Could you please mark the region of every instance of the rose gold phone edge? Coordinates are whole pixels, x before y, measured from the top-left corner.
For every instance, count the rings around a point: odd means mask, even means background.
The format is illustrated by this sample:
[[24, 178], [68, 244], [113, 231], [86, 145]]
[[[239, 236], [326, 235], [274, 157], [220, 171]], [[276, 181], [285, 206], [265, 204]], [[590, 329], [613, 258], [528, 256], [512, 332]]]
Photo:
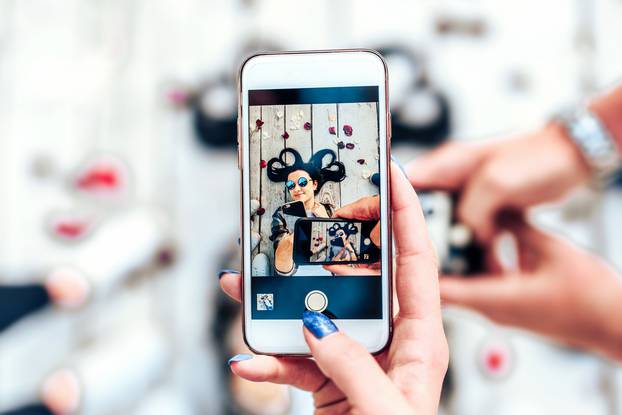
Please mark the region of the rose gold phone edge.
[[244, 342], [251, 352], [257, 354], [275, 356], [310, 357], [309, 353], [267, 353], [254, 349], [249, 342], [246, 335], [246, 309], [245, 294], [246, 286], [244, 273], [245, 267], [245, 241], [244, 200], [244, 166], [242, 162], [242, 146], [244, 141], [242, 137], [242, 105], [243, 99], [242, 73], [245, 66], [251, 59], [258, 56], [273, 55], [287, 55], [362, 52], [371, 53], [377, 56], [383, 64], [384, 70], [384, 84], [385, 105], [384, 112], [386, 119], [385, 125], [386, 147], [386, 158], [385, 162], [387, 167], [386, 182], [382, 184], [387, 186], [387, 196], [388, 248], [388, 261], [387, 268], [389, 273], [388, 284], [388, 335], [385, 345], [371, 354], [377, 355], [385, 351], [391, 345], [393, 332], [393, 277], [392, 234], [391, 191], [391, 155], [390, 151], [391, 143], [391, 115], [389, 109], [388, 84], [389, 80], [388, 67], [382, 55], [377, 50], [362, 48], [348, 49], [304, 50], [297, 51], [257, 52], [246, 57], [242, 62], [237, 74], [238, 104], [237, 129], [237, 137], [238, 151], [237, 160], [240, 173], [240, 222], [241, 238], [240, 245], [242, 249], [240, 274], [241, 278], [242, 332]]

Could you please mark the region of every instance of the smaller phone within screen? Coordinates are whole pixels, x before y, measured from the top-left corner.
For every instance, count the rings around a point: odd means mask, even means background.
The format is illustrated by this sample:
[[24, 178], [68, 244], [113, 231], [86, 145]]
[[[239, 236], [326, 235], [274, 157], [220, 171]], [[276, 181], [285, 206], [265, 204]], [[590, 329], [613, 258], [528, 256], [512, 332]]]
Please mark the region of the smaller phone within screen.
[[293, 202], [285, 203], [282, 207], [283, 218], [284, 218], [288, 232], [293, 233], [297, 222], [300, 218], [306, 217], [306, 211], [303, 202], [299, 201], [295, 201]]
[[378, 225], [378, 221], [367, 221], [343, 219], [323, 219], [307, 218], [297, 221], [294, 236], [294, 260], [298, 265], [311, 264], [321, 265], [332, 264], [366, 264], [378, 262], [380, 258], [380, 249], [372, 239], [371, 235], [374, 227]]

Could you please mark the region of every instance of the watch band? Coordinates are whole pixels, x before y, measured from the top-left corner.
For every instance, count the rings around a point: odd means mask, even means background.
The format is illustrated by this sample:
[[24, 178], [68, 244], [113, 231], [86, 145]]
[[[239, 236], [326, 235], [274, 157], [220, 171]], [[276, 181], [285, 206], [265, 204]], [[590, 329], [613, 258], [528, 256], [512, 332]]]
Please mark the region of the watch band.
[[557, 117], [556, 121], [561, 122], [569, 136], [578, 147], [591, 169], [595, 180], [600, 184], [606, 184], [611, 180], [622, 166], [622, 158], [613, 138], [598, 116], [586, 108], [582, 108]]

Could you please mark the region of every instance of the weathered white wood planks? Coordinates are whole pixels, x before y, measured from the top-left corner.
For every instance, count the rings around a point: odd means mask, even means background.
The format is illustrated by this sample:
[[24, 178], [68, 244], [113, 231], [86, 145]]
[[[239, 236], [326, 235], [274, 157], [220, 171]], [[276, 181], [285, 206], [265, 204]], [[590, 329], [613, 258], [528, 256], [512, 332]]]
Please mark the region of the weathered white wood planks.
[[[346, 167], [347, 178], [341, 183], [341, 205], [349, 204], [364, 196], [378, 193], [378, 188], [370, 182], [369, 178], [373, 173], [378, 172], [378, 125], [376, 107], [376, 103], [347, 103], [338, 105], [338, 119], [340, 136], [339, 140], [343, 142], [346, 147], [342, 149], [339, 154], [340, 159]], [[347, 136], [343, 130], [348, 126], [352, 128], [351, 136]], [[351, 144], [355, 147], [350, 149]]]
[[[249, 142], [250, 140], [248, 151], [249, 151], [250, 167], [249, 173], [250, 181], [250, 200], [257, 200], [260, 204], [261, 186], [260, 162], [261, 158], [261, 130], [257, 129], [255, 124], [256, 120], [261, 119], [261, 106], [253, 106], [249, 108]], [[260, 233], [260, 226], [261, 216], [255, 216], [255, 217], [251, 224], [251, 231], [253, 232]], [[259, 252], [259, 246], [253, 251], [253, 255]]]
[[[337, 104], [317, 104], [312, 106], [313, 129], [312, 132], [312, 144], [314, 153], [322, 149], [332, 149], [338, 158], [339, 152], [337, 145], [338, 134], [337, 117]], [[328, 182], [322, 188], [315, 199], [322, 203], [329, 203], [335, 208], [340, 207], [340, 187], [338, 183]]]
[[[262, 236], [260, 243], [253, 255], [259, 252], [265, 253], [273, 264], [274, 253], [272, 244], [270, 240], [272, 215], [277, 208], [289, 200], [289, 193], [282, 182], [276, 183], [268, 179], [266, 169], [262, 167], [262, 161], [267, 162], [274, 157], [278, 156], [281, 150], [287, 147], [297, 150], [301, 155], [303, 162], [307, 162], [311, 155], [322, 149], [332, 149], [346, 168], [346, 178], [342, 183], [327, 182], [316, 197], [319, 202], [329, 203], [336, 209], [361, 197], [378, 193], [378, 188], [369, 182], [369, 177], [378, 170], [378, 123], [376, 103], [354, 103], [352, 104], [334, 104], [253, 106], [249, 108], [250, 160], [251, 199], [258, 199], [265, 212], [254, 221], [251, 229]], [[325, 228], [313, 233], [315, 237], [321, 236], [324, 243], [328, 243], [328, 236]], [[349, 136], [344, 133], [344, 126], [351, 127], [353, 133]], [[257, 119], [263, 123], [260, 129], [256, 125]], [[287, 162], [292, 163], [293, 159], [288, 155]], [[305, 128], [305, 123], [309, 123], [310, 128]]]
[[[268, 239], [271, 233], [271, 228], [272, 216], [275, 210], [284, 203], [286, 192], [284, 183], [276, 183], [270, 180], [267, 176], [267, 169], [257, 165], [256, 168], [261, 168], [261, 207], [265, 209], [265, 213], [261, 216], [260, 227], [262, 237], [259, 245], [260, 252], [265, 253], [269, 258], [272, 265], [274, 253], [272, 242]], [[274, 105], [274, 106], [261, 106], [261, 121], [264, 123], [261, 128], [261, 159], [267, 163], [270, 159], [277, 156], [284, 147], [284, 141], [281, 135], [285, 132], [284, 125], [284, 106]], [[251, 129], [254, 121], [249, 119], [251, 125]]]

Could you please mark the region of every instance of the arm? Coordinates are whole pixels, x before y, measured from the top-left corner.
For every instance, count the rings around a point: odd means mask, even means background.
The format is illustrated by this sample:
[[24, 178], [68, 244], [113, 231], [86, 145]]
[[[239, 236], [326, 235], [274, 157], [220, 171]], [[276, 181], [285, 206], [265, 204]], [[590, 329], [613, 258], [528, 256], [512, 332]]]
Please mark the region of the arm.
[[618, 152], [622, 154], [622, 85], [618, 86], [608, 93], [595, 99], [589, 106], [589, 107], [601, 120], [615, 141], [616, 141]]

